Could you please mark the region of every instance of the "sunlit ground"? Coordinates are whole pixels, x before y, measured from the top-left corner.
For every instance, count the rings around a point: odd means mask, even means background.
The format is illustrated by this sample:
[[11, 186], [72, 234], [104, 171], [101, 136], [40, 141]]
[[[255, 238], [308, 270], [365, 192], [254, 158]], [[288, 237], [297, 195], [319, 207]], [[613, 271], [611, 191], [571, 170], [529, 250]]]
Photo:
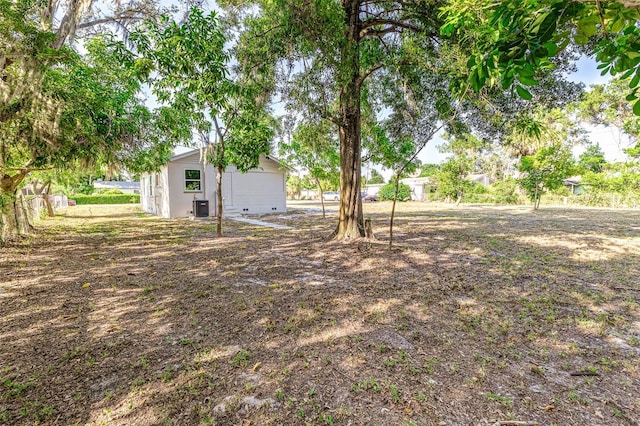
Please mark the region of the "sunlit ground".
[[111, 425], [200, 424], [238, 424], [469, 425], [495, 424], [620, 425], [637, 423], [640, 418], [640, 218], [637, 211], [543, 208], [534, 214], [529, 207], [460, 206], [399, 203], [392, 251], [387, 250], [390, 203], [365, 203], [365, 215], [372, 220], [377, 241], [337, 242], [326, 239], [335, 227], [337, 202], [327, 203], [327, 218], [323, 220], [317, 204], [295, 202], [287, 215], [265, 216], [263, 220], [295, 227], [291, 232], [225, 220], [225, 238], [216, 239], [212, 222], [158, 219], [129, 206], [78, 206], [42, 223], [37, 234], [0, 252], [0, 424], [107, 424]]

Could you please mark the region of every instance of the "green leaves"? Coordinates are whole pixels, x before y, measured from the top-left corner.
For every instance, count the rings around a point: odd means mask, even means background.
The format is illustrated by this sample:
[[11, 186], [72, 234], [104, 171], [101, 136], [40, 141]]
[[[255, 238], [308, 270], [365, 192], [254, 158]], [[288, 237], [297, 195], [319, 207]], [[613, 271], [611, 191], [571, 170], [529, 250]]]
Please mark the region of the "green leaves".
[[517, 94], [523, 99], [526, 100], [531, 100], [533, 96], [532, 95], [528, 90], [523, 87], [519, 85], [518, 85], [516, 86], [515, 86]]
[[190, 8], [187, 20], [181, 25], [165, 17], [159, 24], [150, 24], [146, 32], [138, 31], [130, 37], [143, 57], [137, 63], [137, 71], [148, 72], [153, 67], [158, 76], [153, 85], [154, 92], [160, 100], [176, 104], [180, 103], [182, 108], [189, 108], [195, 111], [204, 107], [219, 110], [223, 105], [228, 87], [224, 87], [227, 71], [228, 56], [224, 50], [225, 38], [222, 32], [215, 13], [205, 15], [198, 7]]
[[[496, 80], [500, 80], [505, 89], [515, 84], [518, 95], [524, 99], [532, 99], [530, 92], [522, 86], [534, 86], [538, 84], [536, 77], [539, 71], [554, 65], [548, 59], [557, 55], [571, 43], [585, 46], [598, 62], [602, 74], [621, 75], [625, 78], [632, 77], [629, 88], [634, 89], [640, 84], [640, 29], [636, 24], [640, 18], [640, 13], [637, 8], [628, 8], [618, 2], [577, 2], [569, 0], [532, 0], [524, 2], [454, 0], [450, 5], [442, 9], [442, 16], [446, 18], [440, 32], [449, 36], [456, 35], [471, 43], [475, 52], [467, 63], [469, 84], [476, 92]], [[596, 37], [601, 37], [598, 43], [594, 42]], [[639, 110], [634, 104], [634, 112]]]

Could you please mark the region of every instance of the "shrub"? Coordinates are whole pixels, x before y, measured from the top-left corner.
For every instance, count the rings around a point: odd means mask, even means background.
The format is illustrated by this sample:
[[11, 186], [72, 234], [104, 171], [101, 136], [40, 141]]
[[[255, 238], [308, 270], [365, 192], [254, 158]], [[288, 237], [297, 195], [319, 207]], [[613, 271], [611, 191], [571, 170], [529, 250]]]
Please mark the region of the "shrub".
[[95, 194], [107, 195], [119, 195], [124, 194], [121, 190], [117, 189], [110, 189], [102, 188], [95, 191]]
[[519, 200], [519, 196], [517, 192], [517, 183], [512, 179], [508, 179], [501, 181], [495, 182], [492, 186], [493, 191], [495, 195], [495, 203], [500, 204], [518, 204]]
[[140, 194], [104, 194], [102, 195], [77, 195], [73, 197], [77, 205], [100, 204], [123, 204], [140, 203]]
[[462, 201], [466, 203], [495, 203], [495, 198], [492, 194], [486, 193], [481, 193], [472, 192], [468, 193], [464, 193]]
[[469, 186], [466, 192], [468, 194], [485, 194], [489, 193], [489, 192], [488, 188], [481, 184], [477, 182], [470, 182]]
[[[378, 193], [378, 199], [383, 201], [388, 200], [393, 200], [395, 192], [395, 183], [391, 182], [381, 187]], [[411, 188], [405, 184], [401, 183], [399, 184], [397, 200], [401, 201], [405, 201], [411, 199]]]

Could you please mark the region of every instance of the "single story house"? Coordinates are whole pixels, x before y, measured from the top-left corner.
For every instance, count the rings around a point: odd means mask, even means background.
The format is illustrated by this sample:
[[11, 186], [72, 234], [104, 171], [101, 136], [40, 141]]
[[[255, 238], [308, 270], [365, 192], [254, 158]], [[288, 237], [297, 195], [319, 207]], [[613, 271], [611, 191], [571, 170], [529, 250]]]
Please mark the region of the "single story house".
[[[156, 173], [143, 173], [141, 177], [141, 202], [143, 210], [166, 218], [199, 217], [215, 216], [217, 205], [216, 182], [217, 169], [212, 165], [202, 163], [199, 150], [194, 150], [182, 154], [176, 155]], [[243, 174], [233, 166], [228, 166], [222, 177], [223, 214], [228, 216], [246, 214], [282, 213], [286, 211], [286, 171], [278, 161], [268, 156], [261, 156], [259, 166]]]
[[[410, 188], [412, 201], [428, 201], [430, 188], [434, 185], [433, 184], [429, 177], [410, 177], [399, 180], [400, 182], [409, 186]], [[368, 184], [363, 189], [364, 192], [369, 195], [377, 195], [381, 187], [385, 186], [385, 184]]]
[[492, 182], [491, 178], [486, 174], [471, 174], [466, 178], [473, 182], [478, 183], [486, 187], [490, 186]]
[[124, 181], [107, 181], [97, 180], [93, 182], [93, 186], [96, 190], [99, 189], [104, 189], [109, 190], [113, 189], [118, 190], [125, 194], [140, 194], [140, 182]]
[[585, 193], [585, 188], [581, 181], [581, 176], [574, 176], [569, 178], [568, 178], [563, 181], [563, 185], [567, 188], [570, 194], [575, 195], [579, 195]]

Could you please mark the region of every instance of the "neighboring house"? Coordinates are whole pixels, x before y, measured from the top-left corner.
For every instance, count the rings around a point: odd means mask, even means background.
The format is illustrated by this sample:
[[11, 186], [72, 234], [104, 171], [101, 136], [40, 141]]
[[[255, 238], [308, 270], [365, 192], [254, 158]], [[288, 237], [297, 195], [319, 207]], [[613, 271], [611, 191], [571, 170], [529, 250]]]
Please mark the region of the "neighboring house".
[[573, 176], [563, 181], [563, 185], [568, 189], [570, 194], [579, 195], [585, 193], [585, 189], [581, 181], [581, 176]]
[[432, 179], [428, 177], [412, 177], [408, 178], [404, 178], [399, 181], [409, 186], [411, 191], [411, 201], [429, 201], [429, 196], [430, 190], [433, 185]]
[[386, 184], [368, 184], [363, 187], [363, 192], [366, 194], [371, 195], [375, 195], [377, 196], [379, 192], [381, 187], [385, 185]]
[[[428, 201], [430, 189], [433, 185], [429, 177], [411, 177], [402, 179], [401, 178], [400, 182], [409, 186], [411, 193], [411, 200], [416, 201]], [[363, 190], [367, 195], [377, 195], [381, 187], [385, 186], [385, 184], [369, 184], [364, 187]]]
[[100, 189], [111, 190], [118, 190], [125, 194], [140, 194], [140, 182], [111, 181], [105, 181], [97, 180], [93, 182], [93, 186], [96, 190]]
[[486, 187], [488, 187], [492, 184], [490, 177], [486, 174], [471, 174], [466, 178], [473, 182], [479, 183], [480, 184]]
[[[157, 173], [144, 173], [141, 177], [141, 204], [145, 211], [167, 218], [177, 218], [195, 216], [215, 216], [217, 207], [216, 180], [217, 171], [215, 167], [209, 163], [205, 168], [200, 159], [200, 152], [196, 150], [173, 156], [169, 163], [161, 168]], [[282, 213], [286, 211], [286, 172], [277, 161], [267, 156], [261, 156], [259, 166], [245, 173], [241, 173], [233, 166], [228, 166], [222, 177], [223, 215]], [[208, 203], [208, 212], [200, 209]], [[194, 208], [195, 204], [199, 206], [195, 215]]]

